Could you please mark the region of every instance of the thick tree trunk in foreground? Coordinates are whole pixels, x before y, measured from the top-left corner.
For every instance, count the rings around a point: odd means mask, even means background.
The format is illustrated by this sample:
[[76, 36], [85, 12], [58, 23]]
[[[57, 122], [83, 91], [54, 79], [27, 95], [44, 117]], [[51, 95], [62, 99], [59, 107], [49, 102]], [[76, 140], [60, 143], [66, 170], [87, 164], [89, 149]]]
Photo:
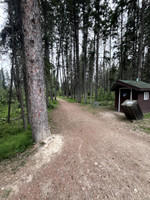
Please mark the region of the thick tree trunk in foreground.
[[23, 17], [24, 35], [25, 54], [27, 73], [28, 89], [31, 108], [31, 122], [32, 132], [33, 138], [35, 142], [40, 142], [50, 134], [46, 105], [45, 93], [44, 82], [44, 67], [42, 49], [42, 39], [41, 32], [40, 15], [39, 2], [36, 0], [22, 0]]

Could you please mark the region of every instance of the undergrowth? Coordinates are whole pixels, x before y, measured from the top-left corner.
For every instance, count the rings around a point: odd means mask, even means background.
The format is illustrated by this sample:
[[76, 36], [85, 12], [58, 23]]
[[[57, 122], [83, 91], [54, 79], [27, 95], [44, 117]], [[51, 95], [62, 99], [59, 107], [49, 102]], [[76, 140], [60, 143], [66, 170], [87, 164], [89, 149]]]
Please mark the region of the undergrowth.
[[71, 103], [75, 103], [78, 102], [74, 99], [70, 97], [67, 98], [66, 96], [59, 96], [58, 98], [65, 100]]
[[9, 128], [9, 132], [0, 135], [0, 161], [7, 158], [10, 158], [18, 154], [23, 152], [33, 144], [32, 136], [31, 131], [31, 130], [24, 131], [23, 129], [19, 129], [15, 128], [10, 131], [10, 129]]
[[[108, 107], [112, 108], [114, 105], [114, 100], [100, 100], [102, 101], [98, 101], [99, 106], [101, 107], [105, 106], [103, 107]], [[67, 98], [66, 96], [59, 96], [60, 99], [63, 99], [71, 103], [75, 103], [78, 101], [75, 99], [70, 98], [72, 97]], [[88, 95], [87, 99], [87, 103], [84, 102], [84, 98], [81, 99], [81, 103], [82, 105], [89, 104], [90, 104], [90, 98]], [[91, 105], [93, 106], [94, 99], [93, 101], [92, 99], [92, 104]]]
[[144, 113], [144, 118], [146, 119], [150, 119], [150, 113], [146, 113], [145, 115]]
[[[4, 160], [5, 159], [11, 158], [23, 152], [33, 145], [32, 134], [31, 128], [32, 127], [28, 126], [28, 130], [25, 131], [23, 128], [23, 123], [21, 117], [21, 110], [18, 103], [17, 102], [13, 102], [11, 110], [11, 122], [9, 123], [7, 123], [8, 108], [8, 104], [0, 104], [0, 161]], [[50, 100], [48, 111], [50, 111], [55, 108], [59, 104], [57, 103], [59, 102], [54, 100], [52, 103]]]
[[59, 103], [57, 100], [50, 101], [49, 99], [48, 111], [50, 111], [56, 108]]
[[24, 151], [31, 146], [32, 146], [33, 142], [32, 137], [31, 130], [30, 126], [28, 126], [28, 130], [26, 132], [23, 128], [23, 124], [21, 118], [21, 110], [18, 103], [17, 102], [13, 102], [11, 110], [11, 122], [9, 123], [7, 123], [8, 106], [5, 102], [5, 104], [0, 104], [0, 161], [2, 161], [4, 159], [11, 158]]

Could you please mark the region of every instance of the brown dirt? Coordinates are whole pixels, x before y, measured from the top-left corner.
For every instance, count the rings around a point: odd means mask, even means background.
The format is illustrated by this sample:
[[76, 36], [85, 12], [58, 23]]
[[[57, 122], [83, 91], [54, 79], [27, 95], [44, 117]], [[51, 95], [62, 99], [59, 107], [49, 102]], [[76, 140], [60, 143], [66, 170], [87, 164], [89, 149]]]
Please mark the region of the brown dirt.
[[121, 200], [150, 200], [150, 136], [140, 131], [133, 131], [131, 123], [126, 120], [123, 114], [112, 111], [102, 110], [94, 110], [92, 114], [86, 107], [60, 100], [60, 104], [56, 110], [51, 113], [52, 123], [51, 129], [54, 135], [46, 140], [44, 146], [38, 146], [36, 152], [28, 158], [27, 163], [17, 170], [15, 174], [10, 170], [5, 170], [0, 173], [0, 189], [1, 199], [18, 200], [34, 200], [38, 199], [57, 200], [94, 200], [98, 199]]

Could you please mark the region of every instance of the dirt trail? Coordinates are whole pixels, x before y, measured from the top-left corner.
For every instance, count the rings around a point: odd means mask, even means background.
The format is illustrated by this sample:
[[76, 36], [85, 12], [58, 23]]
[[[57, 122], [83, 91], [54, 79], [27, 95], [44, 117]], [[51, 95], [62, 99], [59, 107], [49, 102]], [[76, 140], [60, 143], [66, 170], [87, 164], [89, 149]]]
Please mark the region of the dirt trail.
[[[48, 148], [42, 159], [42, 148], [46, 148], [43, 146], [40, 151], [39, 149], [41, 157], [34, 155], [25, 166], [20, 169], [16, 174], [11, 177], [9, 186], [12, 190], [7, 199], [12, 200], [34, 200], [38, 199], [57, 200], [65, 200], [69, 199], [74, 200], [94, 200], [98, 199], [121, 200], [150, 200], [150, 136], [142, 132], [138, 131], [136, 132], [131, 129], [130, 124], [123, 120], [124, 116], [116, 112], [110, 111], [99, 112], [95, 115], [87, 111], [85, 107], [70, 103], [60, 100], [60, 104], [57, 109], [53, 112], [51, 117], [53, 118], [52, 129], [55, 134], [54, 138], [55, 144], [52, 148], [57, 149], [49, 155], [49, 151], [51, 143], [46, 144]], [[35, 163], [41, 165], [34, 170]], [[58, 141], [59, 149], [57, 146], [56, 141]], [[13, 178], [17, 176], [17, 180]], [[43, 164], [40, 163], [44, 160]]]

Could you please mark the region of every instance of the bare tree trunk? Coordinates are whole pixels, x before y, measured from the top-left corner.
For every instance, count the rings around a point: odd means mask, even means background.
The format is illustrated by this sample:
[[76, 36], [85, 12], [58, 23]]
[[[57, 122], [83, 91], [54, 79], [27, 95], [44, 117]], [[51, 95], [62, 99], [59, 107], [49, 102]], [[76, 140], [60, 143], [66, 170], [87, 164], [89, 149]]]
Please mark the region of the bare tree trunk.
[[9, 100], [8, 111], [8, 115], [7, 122], [10, 123], [10, 116], [11, 106], [12, 92], [13, 78], [13, 60], [12, 58], [12, 62], [11, 75], [10, 87], [9, 92]]
[[75, 1], [73, 2], [74, 6], [73, 4], [74, 7], [73, 12], [74, 10], [73, 14], [74, 22], [74, 37], [75, 49], [76, 65], [76, 86], [77, 100], [79, 104], [81, 101], [81, 85], [80, 80], [81, 82], [80, 78], [81, 74], [80, 76], [80, 71], [79, 56], [79, 15], [78, 11], [79, 13], [79, 7], [78, 9], [79, 4]]
[[85, 27], [84, 30], [84, 35], [83, 50], [84, 53], [83, 58], [83, 62], [84, 76], [84, 103], [87, 103], [87, 86], [86, 88], [87, 84], [86, 75], [87, 61], [87, 45], [88, 31], [87, 27]]
[[48, 109], [49, 106], [49, 82], [47, 77], [45, 77], [46, 81], [45, 85], [46, 87], [46, 103]]
[[103, 85], [104, 93], [105, 95], [106, 87], [106, 76], [105, 63], [106, 62], [105, 59], [106, 43], [105, 39], [104, 42], [104, 46], [103, 59]]
[[23, 93], [22, 88], [23, 90], [22, 86], [21, 77], [22, 75], [20, 67], [22, 65], [21, 60], [22, 62], [21, 57], [19, 61], [18, 62], [16, 53], [14, 53], [15, 65], [15, 71], [14, 75], [15, 74], [16, 90], [18, 94], [18, 100], [20, 104], [22, 117], [23, 121], [23, 126], [26, 131], [27, 127], [27, 119], [26, 121], [25, 111], [23, 99]]
[[121, 8], [121, 37], [120, 52], [120, 67], [119, 65], [120, 71], [119, 69], [120, 73], [119, 75], [121, 79], [124, 79], [124, 75], [123, 62], [122, 63], [123, 59], [123, 8]]
[[26, 74], [26, 68], [27, 67], [23, 66], [23, 70], [24, 80], [24, 85], [25, 97], [27, 113], [28, 123], [31, 124], [31, 120], [30, 105], [29, 97], [28, 90], [27, 86], [28, 88], [28, 86]]
[[89, 67], [89, 78], [90, 92], [90, 104], [92, 104], [93, 89], [93, 79], [94, 65], [95, 51], [95, 33], [94, 35], [94, 41], [92, 41], [90, 51]]
[[74, 100], [76, 97], [76, 88], [77, 76], [77, 72], [76, 59], [75, 54], [76, 56], [76, 47], [75, 42], [74, 40], [73, 47], [73, 55], [74, 53], [73, 58], [75, 59], [73, 59], [74, 73]]
[[79, 104], [81, 101], [81, 91], [80, 76], [80, 72], [79, 57], [79, 35], [78, 30], [74, 31], [76, 32], [75, 35], [76, 50], [76, 59], [77, 73], [77, 83], [76, 87], [77, 91], [77, 100]]
[[50, 135], [46, 105], [45, 91], [44, 82], [44, 65], [43, 61], [42, 40], [41, 27], [40, 20], [40, 16], [39, 1], [35, 0], [22, 0], [23, 16], [24, 35], [25, 55], [27, 71], [27, 76], [29, 96], [31, 104], [31, 121], [32, 135], [35, 142], [39, 142], [41, 141], [49, 135]]
[[72, 64], [73, 66], [72, 57], [72, 48], [73, 50], [72, 44], [72, 40], [71, 38], [71, 43], [70, 54], [69, 58], [70, 72], [71, 86], [71, 90], [70, 88], [71, 94], [71, 98], [73, 98], [73, 68]]
[[108, 85], [110, 89], [111, 87], [111, 80], [110, 82], [112, 68], [112, 55], [111, 57], [112, 51], [112, 43], [111, 32], [111, 28], [110, 31], [110, 42], [109, 40], [110, 44], [109, 42], [110, 52], [110, 56], [109, 69], [109, 80]]
[[96, 77], [95, 90], [95, 101], [97, 101], [98, 97], [98, 73], [99, 69], [98, 71], [99, 59], [99, 33], [97, 33], [96, 44]]
[[51, 69], [50, 76], [50, 96], [52, 102], [53, 100], [53, 89], [52, 76], [52, 71]]
[[138, 58], [138, 64], [137, 62], [138, 68], [138, 72], [137, 76], [141, 81], [142, 70], [143, 54], [144, 49], [143, 48], [144, 45], [143, 45], [144, 29], [144, 18], [145, 4], [145, 0], [143, 0], [142, 3], [142, 7], [140, 17], [141, 15], [140, 19], [141, 17], [140, 23], [139, 38], [139, 43]]
[[26, 131], [27, 129], [27, 122], [26, 118], [24, 105], [23, 98], [22, 88], [20, 84], [18, 88], [19, 94], [20, 104], [22, 117], [23, 121], [23, 126]]

